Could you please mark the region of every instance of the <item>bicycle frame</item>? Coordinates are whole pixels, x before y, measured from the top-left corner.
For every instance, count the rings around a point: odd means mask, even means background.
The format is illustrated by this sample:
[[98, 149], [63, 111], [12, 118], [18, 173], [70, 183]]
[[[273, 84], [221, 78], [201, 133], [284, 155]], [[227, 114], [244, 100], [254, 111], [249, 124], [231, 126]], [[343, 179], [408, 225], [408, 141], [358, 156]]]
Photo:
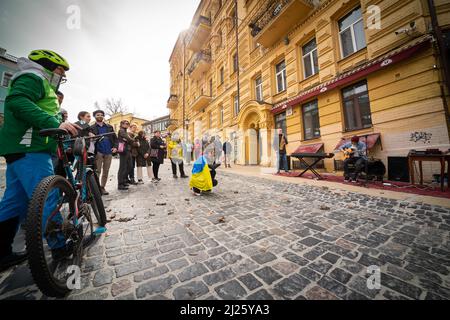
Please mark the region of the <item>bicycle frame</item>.
[[[87, 179], [88, 173], [93, 172], [95, 170], [88, 165], [88, 155], [86, 147], [83, 148], [82, 155], [74, 155], [74, 162], [71, 164], [68, 158], [67, 151], [71, 149], [70, 143], [75, 141], [76, 139], [63, 140], [61, 137], [58, 141], [57, 155], [59, 159], [63, 161], [64, 170], [66, 174], [67, 179], [70, 183], [77, 194], [75, 205], [75, 211], [74, 220], [75, 226], [78, 226], [80, 214], [79, 213], [79, 202], [81, 199], [81, 203], [86, 203], [88, 199]], [[84, 139], [91, 139], [92, 141], [101, 139], [110, 134], [103, 134], [98, 136], [88, 137], [84, 137]], [[51, 219], [58, 211], [50, 215], [49, 219]], [[77, 175], [72, 174], [77, 170]]]

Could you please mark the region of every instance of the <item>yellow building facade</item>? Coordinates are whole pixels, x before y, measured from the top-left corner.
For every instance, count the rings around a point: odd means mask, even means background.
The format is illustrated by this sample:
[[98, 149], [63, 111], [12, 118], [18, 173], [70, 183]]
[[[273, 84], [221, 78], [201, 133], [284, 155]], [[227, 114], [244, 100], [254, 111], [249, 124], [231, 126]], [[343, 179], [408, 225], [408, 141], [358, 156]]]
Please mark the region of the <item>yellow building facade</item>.
[[149, 121], [149, 120], [144, 119], [136, 117], [131, 113], [125, 113], [127, 114], [120, 113], [116, 113], [111, 116], [106, 122], [112, 126], [113, 126], [115, 132], [117, 133], [119, 130], [121, 121], [126, 120], [130, 122], [130, 124], [134, 123], [138, 125], [138, 130], [143, 130], [143, 124]]
[[[406, 157], [410, 149], [420, 150], [430, 148], [445, 150], [450, 149], [449, 132], [449, 94], [443, 81], [442, 67], [435, 39], [430, 32], [431, 18], [426, 0], [280, 0], [276, 1], [258, 0], [203, 0], [200, 4], [193, 18], [190, 29], [181, 33], [170, 56], [171, 92], [167, 105], [174, 125], [169, 129], [182, 131], [187, 140], [195, 141], [206, 134], [217, 135], [223, 140], [229, 140], [235, 148], [234, 159], [237, 164], [271, 166], [277, 162], [273, 146], [275, 129], [280, 128], [287, 134], [289, 154], [301, 146], [310, 146], [326, 153], [333, 152], [341, 140], [357, 135], [375, 139], [369, 155], [381, 159], [387, 167], [391, 158]], [[446, 0], [434, 0], [439, 23], [445, 35], [450, 36], [450, 6]], [[338, 156], [325, 160], [324, 164], [326, 171], [336, 171]], [[434, 170], [432, 164], [424, 170]]]

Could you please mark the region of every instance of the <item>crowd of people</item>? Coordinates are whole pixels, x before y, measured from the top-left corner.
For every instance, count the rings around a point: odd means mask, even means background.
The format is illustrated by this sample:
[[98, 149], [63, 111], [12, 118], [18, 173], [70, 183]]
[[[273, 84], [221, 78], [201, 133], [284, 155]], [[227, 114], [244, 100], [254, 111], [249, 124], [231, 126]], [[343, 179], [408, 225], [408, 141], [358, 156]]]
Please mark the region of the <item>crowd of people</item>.
[[[219, 136], [206, 135], [193, 141], [183, 141], [177, 132], [162, 137], [160, 131], [153, 132], [153, 136], [149, 137], [135, 124], [124, 119], [120, 124], [120, 128], [117, 133], [112, 126], [105, 121], [105, 111], [97, 110], [92, 113], [85, 111], [78, 112], [78, 120], [75, 124], [68, 121], [68, 112], [61, 107], [65, 95], [59, 90], [60, 84], [65, 82], [69, 64], [62, 56], [52, 50], [34, 50], [28, 56], [18, 59], [18, 72], [12, 77], [8, 94], [5, 100], [4, 119], [3, 126], [0, 130], [0, 155], [6, 159], [6, 188], [0, 203], [0, 271], [21, 262], [26, 259], [26, 252], [12, 252], [12, 244], [19, 227], [26, 217], [28, 204], [37, 185], [45, 178], [55, 175], [65, 175], [61, 157], [57, 156], [57, 147], [55, 139], [40, 136], [40, 129], [64, 129], [68, 135], [86, 137], [104, 135], [103, 139], [95, 140], [86, 139], [86, 145], [95, 166], [102, 195], [108, 195], [106, 188], [110, 175], [110, 169], [114, 156], [118, 155], [120, 163], [117, 176], [118, 190], [128, 190], [131, 185], [144, 184], [144, 167], [151, 183], [158, 183], [161, 179], [158, 171], [165, 158], [170, 159], [173, 177], [186, 179], [185, 165], [190, 166], [193, 161], [189, 186], [197, 194], [211, 191], [217, 184], [215, 169], [221, 165], [229, 169], [234, 158], [232, 145], [228, 140], [222, 143]], [[278, 154], [284, 159], [287, 140], [280, 136], [282, 151]], [[73, 161], [75, 156], [68, 154], [68, 158]]]

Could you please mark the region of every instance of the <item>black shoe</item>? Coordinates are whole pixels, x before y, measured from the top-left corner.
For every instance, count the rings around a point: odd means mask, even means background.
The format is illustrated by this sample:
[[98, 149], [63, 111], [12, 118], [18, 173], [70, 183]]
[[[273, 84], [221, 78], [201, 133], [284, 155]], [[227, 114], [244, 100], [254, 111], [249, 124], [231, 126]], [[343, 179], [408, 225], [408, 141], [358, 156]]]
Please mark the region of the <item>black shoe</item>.
[[157, 181], [161, 181], [161, 178], [156, 178]]
[[129, 190], [128, 186], [124, 185], [119, 185], [118, 188], [118, 190]]
[[177, 179], [178, 177], [175, 173], [173, 176], [174, 179]]
[[128, 187], [131, 185], [128, 183], [124, 183], [123, 186]]
[[186, 175], [182, 175], [181, 178], [188, 178], [188, 176]]
[[131, 185], [138, 185], [138, 184], [133, 178], [130, 182]]
[[25, 261], [26, 261], [27, 257], [27, 253], [25, 252], [16, 252], [8, 255], [2, 258], [0, 258], [0, 272], [2, 272], [8, 269]]
[[101, 188], [101, 194], [104, 195], [109, 195], [109, 193], [104, 189], [106, 188]]

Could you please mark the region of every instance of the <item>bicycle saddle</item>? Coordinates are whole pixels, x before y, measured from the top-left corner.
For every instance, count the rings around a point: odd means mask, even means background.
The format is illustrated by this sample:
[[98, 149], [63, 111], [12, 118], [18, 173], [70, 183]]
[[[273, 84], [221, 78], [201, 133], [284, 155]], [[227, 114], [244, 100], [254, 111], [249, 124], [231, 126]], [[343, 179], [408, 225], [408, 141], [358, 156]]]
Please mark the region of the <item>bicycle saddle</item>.
[[53, 128], [55, 129], [44, 129], [39, 131], [39, 135], [43, 137], [62, 137], [69, 134], [68, 133], [65, 129]]

